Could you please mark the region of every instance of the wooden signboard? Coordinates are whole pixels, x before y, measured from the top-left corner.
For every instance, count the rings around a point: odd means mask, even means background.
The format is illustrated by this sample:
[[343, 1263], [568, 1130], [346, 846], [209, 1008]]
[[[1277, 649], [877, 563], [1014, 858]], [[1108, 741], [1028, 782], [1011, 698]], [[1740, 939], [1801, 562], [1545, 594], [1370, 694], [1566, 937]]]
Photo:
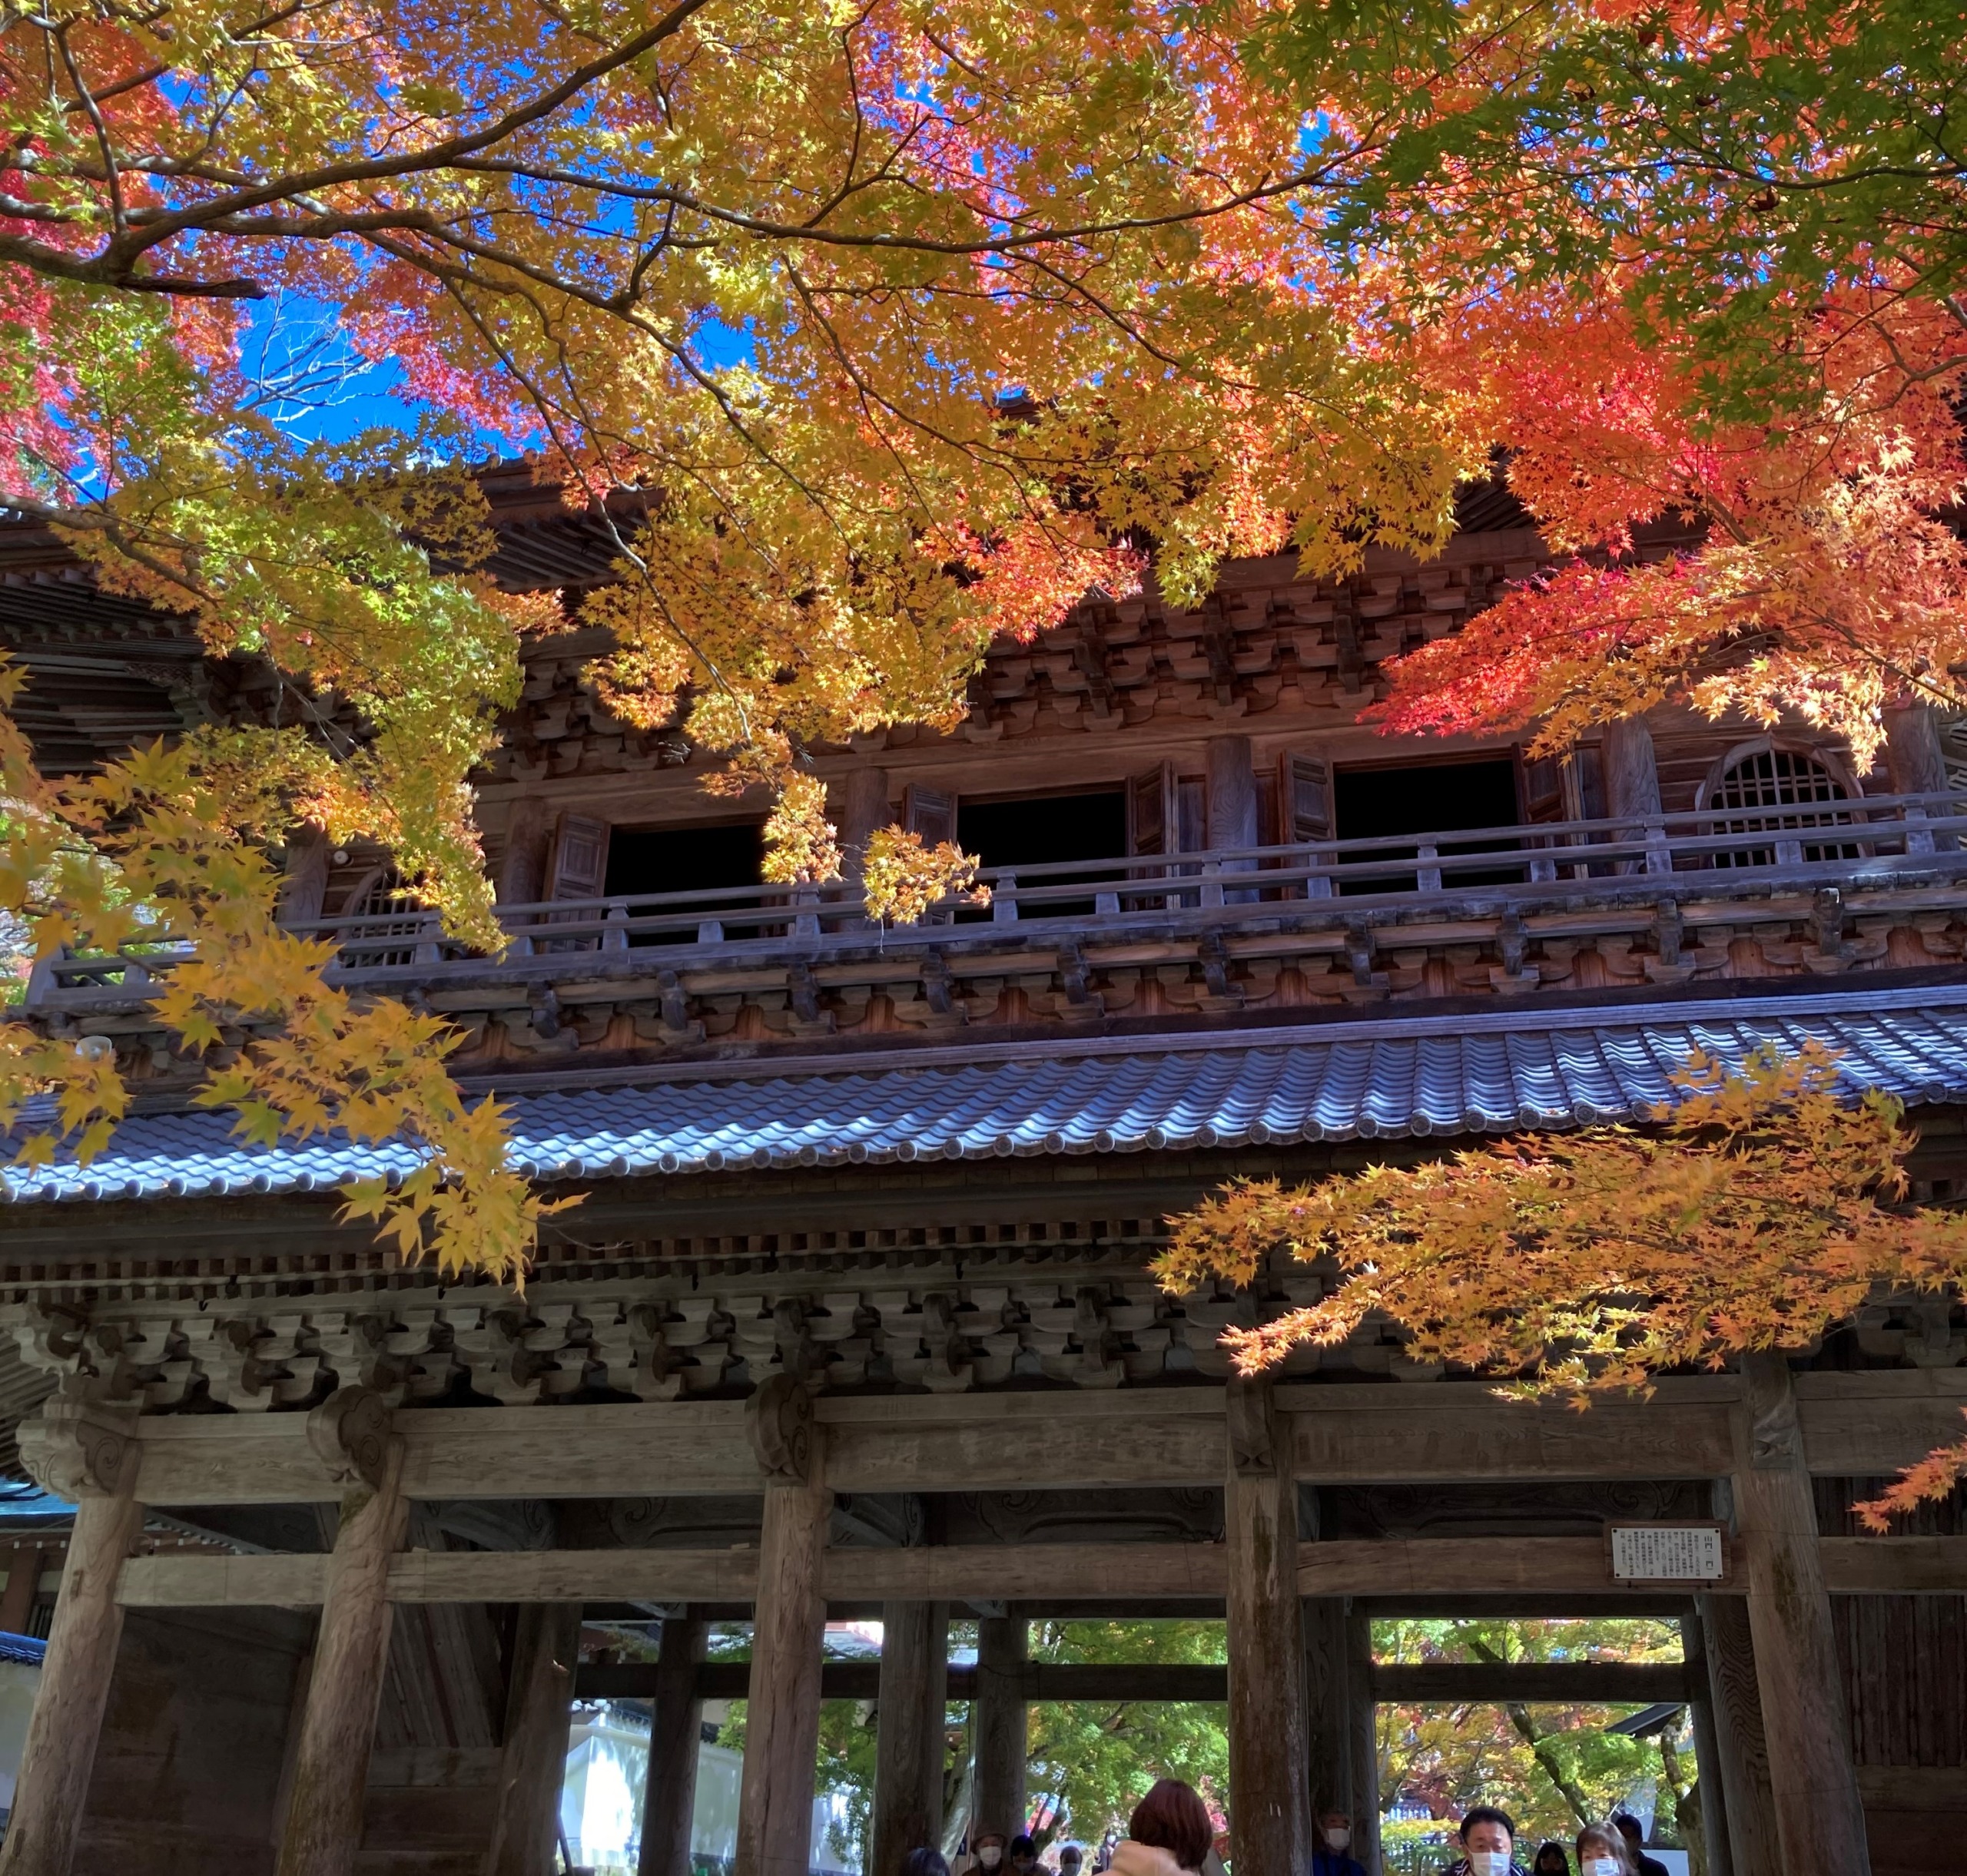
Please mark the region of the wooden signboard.
[[1725, 1527], [1715, 1522], [1608, 1523], [1606, 1528], [1607, 1556], [1611, 1576], [1617, 1583], [1678, 1583], [1713, 1586], [1726, 1583], [1730, 1575], [1730, 1544]]

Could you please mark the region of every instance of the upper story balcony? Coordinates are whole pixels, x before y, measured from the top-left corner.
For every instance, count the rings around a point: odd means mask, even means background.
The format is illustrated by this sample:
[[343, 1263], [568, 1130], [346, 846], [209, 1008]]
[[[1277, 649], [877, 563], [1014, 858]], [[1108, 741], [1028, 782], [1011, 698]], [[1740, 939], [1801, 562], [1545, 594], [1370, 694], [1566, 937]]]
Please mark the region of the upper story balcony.
[[[493, 956], [446, 937], [434, 914], [412, 907], [313, 921], [300, 927], [337, 946], [337, 980], [444, 1012], [470, 1032], [461, 1062], [597, 1050], [615, 1056], [715, 1045], [1138, 1019], [1224, 1019], [1247, 1012], [1563, 989], [1611, 992], [1713, 978], [1818, 974], [1957, 963], [1967, 945], [1967, 797], [1920, 794], [1107, 858], [985, 870], [988, 906], [946, 901], [914, 927], [875, 926], [851, 883], [733, 887], [555, 900], [499, 909], [509, 944]], [[28, 990], [28, 1011], [57, 1026], [131, 1037], [147, 1030], [146, 994], [174, 960], [166, 943], [139, 952], [44, 961]]]

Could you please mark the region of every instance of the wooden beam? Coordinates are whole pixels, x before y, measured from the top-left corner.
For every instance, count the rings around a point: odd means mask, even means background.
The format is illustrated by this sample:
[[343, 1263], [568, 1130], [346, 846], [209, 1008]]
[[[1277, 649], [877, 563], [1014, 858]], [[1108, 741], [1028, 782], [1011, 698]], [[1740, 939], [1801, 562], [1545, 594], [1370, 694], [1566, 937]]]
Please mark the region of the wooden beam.
[[1691, 1679], [1684, 1664], [1584, 1662], [1375, 1664], [1371, 1672], [1372, 1698], [1378, 1704], [1620, 1703], [1641, 1705], [1680, 1701], [1690, 1698]]
[[[1613, 1582], [1598, 1538], [1344, 1540], [1300, 1546], [1296, 1576], [1299, 1595], [1372, 1597], [1375, 1613], [1492, 1614], [1502, 1612], [1679, 1615], [1697, 1585], [1679, 1592], [1656, 1583], [1623, 1587]], [[1148, 1543], [965, 1546], [827, 1550], [821, 1562], [824, 1592], [830, 1605], [946, 1600], [1111, 1605], [1151, 1596], [1219, 1607], [1226, 1590], [1226, 1548], [1221, 1545]], [[752, 1550], [697, 1550], [624, 1548], [575, 1551], [403, 1553], [390, 1561], [389, 1598], [409, 1603], [619, 1602], [748, 1606], [756, 1596], [759, 1553]], [[327, 1559], [315, 1554], [219, 1556], [171, 1553], [131, 1559], [124, 1566], [117, 1597], [124, 1607], [312, 1606], [320, 1602]], [[1967, 1595], [1967, 1537], [1822, 1538], [1823, 1580], [1832, 1593]]]
[[[1729, 1413], [1740, 1385], [1726, 1377], [1668, 1378], [1650, 1401], [1603, 1400], [1586, 1411], [1503, 1403], [1480, 1384], [1289, 1385], [1277, 1390], [1295, 1477], [1326, 1483], [1713, 1478], [1730, 1470]], [[1113, 1392], [821, 1397], [814, 1414], [829, 1437], [827, 1483], [845, 1492], [954, 1491], [1045, 1485], [1056, 1490], [1219, 1485], [1225, 1410], [1219, 1390], [1129, 1389]], [[399, 1415], [407, 1495], [419, 1500], [748, 1494], [762, 1490], [762, 1478], [744, 1435], [744, 1402], [720, 1401], [422, 1410]], [[139, 1502], [173, 1506], [324, 1502], [333, 1496], [307, 1441], [304, 1414], [150, 1417], [140, 1420]], [[1892, 1471], [1960, 1434], [1967, 1369], [1800, 1375], [1797, 1407], [1809, 1470], [1819, 1475], [1873, 1476]]]
[[[876, 1667], [877, 1738], [868, 1868], [874, 1876], [900, 1876], [904, 1861], [914, 1848], [940, 1841], [947, 1747], [946, 1722], [949, 1612], [947, 1603], [897, 1600], [883, 1604], [883, 1647]], [[828, 1697], [826, 1669], [821, 1671], [822, 1697]]]
[[519, 1612], [499, 1770], [493, 1796], [494, 1815], [492, 1841], [483, 1863], [484, 1876], [535, 1876], [554, 1864], [562, 1785], [565, 1780], [575, 1674], [578, 1668], [581, 1621], [578, 1606], [551, 1603], [525, 1606]]
[[979, 1620], [977, 1665], [974, 1673], [970, 1723], [973, 1758], [972, 1842], [979, 1834], [995, 1829], [1009, 1839], [1023, 1832], [1028, 1764], [1028, 1717], [1023, 1674], [1027, 1663], [1028, 1626], [1023, 1616], [985, 1616]]

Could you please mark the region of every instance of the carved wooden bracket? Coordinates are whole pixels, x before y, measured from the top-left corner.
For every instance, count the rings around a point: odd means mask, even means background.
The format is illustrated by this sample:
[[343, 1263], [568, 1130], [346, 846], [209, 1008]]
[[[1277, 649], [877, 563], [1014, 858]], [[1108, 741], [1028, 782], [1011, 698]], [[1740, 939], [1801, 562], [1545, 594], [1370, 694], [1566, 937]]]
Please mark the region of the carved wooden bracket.
[[45, 1402], [39, 1415], [22, 1424], [20, 1432], [21, 1457], [25, 1469], [42, 1490], [71, 1501], [86, 1495], [113, 1496], [128, 1493], [134, 1486], [142, 1450], [136, 1433], [137, 1407], [86, 1402], [56, 1397]]
[[758, 1462], [768, 1478], [784, 1483], [804, 1484], [810, 1482], [814, 1448], [814, 1412], [811, 1392], [799, 1379], [782, 1372], [767, 1378], [746, 1401], [746, 1430]]
[[1749, 1414], [1750, 1466], [1758, 1471], [1800, 1467], [1805, 1461], [1793, 1386], [1786, 1360], [1780, 1354], [1752, 1354], [1744, 1357], [1742, 1365]]
[[1275, 1477], [1277, 1469], [1277, 1441], [1271, 1387], [1268, 1382], [1232, 1377], [1226, 1391], [1226, 1407], [1232, 1470], [1239, 1478], [1259, 1479]]
[[363, 1386], [350, 1386], [340, 1389], [307, 1415], [307, 1435], [311, 1447], [337, 1485], [364, 1483], [376, 1490], [381, 1487], [392, 1440], [393, 1409], [383, 1395]]

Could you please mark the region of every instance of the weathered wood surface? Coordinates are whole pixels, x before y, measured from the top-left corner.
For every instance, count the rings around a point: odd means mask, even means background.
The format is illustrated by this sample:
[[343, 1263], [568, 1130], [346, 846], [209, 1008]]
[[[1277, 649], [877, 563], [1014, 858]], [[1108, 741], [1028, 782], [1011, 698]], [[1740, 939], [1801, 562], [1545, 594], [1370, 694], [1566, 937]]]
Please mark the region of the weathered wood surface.
[[87, 1493], [80, 1499], [19, 1770], [0, 1863], [4, 1876], [69, 1876], [122, 1629], [124, 1611], [115, 1595], [118, 1573], [141, 1526], [141, 1506], [131, 1495]]
[[[1075, 1701], [1159, 1701], [1221, 1703], [1226, 1698], [1226, 1669], [1219, 1665], [1189, 1663], [1054, 1663], [1026, 1661], [1003, 1673], [1003, 1685], [1019, 1703]], [[660, 1684], [657, 1663], [624, 1662], [583, 1666], [578, 1683], [581, 1699], [639, 1699], [648, 1697]], [[828, 1660], [820, 1669], [822, 1699], [886, 1700], [879, 1662]], [[736, 1661], [704, 1663], [693, 1682], [699, 1699], [742, 1699], [749, 1686], [749, 1663]], [[975, 1666], [947, 1667], [938, 1691], [944, 1702], [970, 1702], [977, 1696], [980, 1675]], [[934, 1608], [933, 1605], [894, 1605], [901, 1608]]]
[[1791, 1377], [1807, 1471], [1816, 1476], [1872, 1477], [1895, 1472], [1922, 1458], [1935, 1447], [1955, 1443], [1963, 1435], [1962, 1411], [1967, 1409], [1967, 1367], [1889, 1371], [1830, 1371], [1798, 1373]]
[[1733, 1483], [1735, 1514], [1744, 1554], [1747, 1606], [1783, 1869], [1795, 1872], [1861, 1871], [1869, 1868], [1866, 1828], [1851, 1748], [1845, 1695], [1819, 1545], [1816, 1516], [1790, 1373], [1780, 1355], [1750, 1356], [1744, 1365], [1745, 1397], [1736, 1428], [1737, 1456]]
[[1299, 1566], [1298, 1496], [1283, 1427], [1268, 1383], [1234, 1380], [1229, 1390], [1225, 1483], [1228, 1739], [1233, 1861], [1239, 1868], [1295, 1871], [1308, 1866], [1312, 1849]]
[[[876, 1666], [878, 1725], [868, 1869], [871, 1876], [899, 1876], [907, 1854], [919, 1846], [937, 1845], [941, 1836], [944, 1765], [949, 1612], [946, 1603], [900, 1600], [884, 1604], [882, 1652]], [[822, 1697], [831, 1697], [822, 1667]]]
[[[1721, 1477], [1732, 1464], [1729, 1411], [1738, 1383], [1723, 1377], [1666, 1380], [1651, 1401], [1602, 1400], [1588, 1410], [1502, 1403], [1478, 1384], [1294, 1385], [1278, 1389], [1295, 1477], [1325, 1483]], [[1218, 1390], [1185, 1390], [820, 1398], [814, 1413], [828, 1435], [828, 1484], [849, 1493], [980, 1490], [1044, 1482], [1049, 1490], [1217, 1484], [1225, 1408]], [[744, 1404], [722, 1401], [420, 1410], [398, 1415], [408, 1495], [425, 1500], [742, 1494], [762, 1488], [744, 1432]], [[138, 1423], [143, 1454], [136, 1489], [140, 1501], [167, 1505], [320, 1502], [333, 1496], [307, 1441], [303, 1414], [152, 1417]], [[1805, 1374], [1798, 1407], [1809, 1469], [1819, 1474], [1869, 1477], [1891, 1472], [1959, 1433], [1967, 1370]]]
[[1703, 1634], [1733, 1876], [1782, 1876], [1774, 1804], [1746, 1601], [1740, 1596], [1703, 1596], [1698, 1599], [1698, 1619]]
[[706, 1645], [707, 1624], [686, 1614], [665, 1617], [653, 1682], [651, 1737], [637, 1876], [693, 1876], [691, 1840], [700, 1743], [702, 1699], [695, 1685]]
[[774, 1482], [766, 1495], [748, 1700], [747, 1735], [733, 1876], [808, 1876], [819, 1722], [821, 1653], [826, 1616], [821, 1567], [832, 1493], [818, 1483]]
[[1480, 1384], [1446, 1382], [1397, 1387], [1293, 1386], [1279, 1389], [1279, 1402], [1288, 1414], [1295, 1476], [1321, 1482], [1451, 1482], [1491, 1479], [1670, 1479], [1713, 1477], [1726, 1472], [1731, 1457], [1727, 1405], [1733, 1383], [1721, 1378], [1663, 1383], [1652, 1400], [1601, 1400], [1582, 1414], [1566, 1405], [1504, 1403]]
[[1465, 1704], [1475, 1702], [1576, 1703], [1586, 1702], [1646, 1705], [1680, 1702], [1705, 1689], [1682, 1663], [1640, 1663], [1581, 1661], [1556, 1662], [1375, 1664], [1369, 1681], [1373, 1697], [1379, 1703]]
[[1380, 1821], [1382, 1801], [1375, 1709], [1371, 1687], [1374, 1665], [1372, 1619], [1356, 1602], [1348, 1609], [1345, 1617], [1348, 1699], [1347, 1717], [1353, 1838], [1351, 1854], [1368, 1871], [1381, 1869]]
[[388, 1593], [390, 1563], [406, 1530], [409, 1505], [401, 1490], [403, 1450], [388, 1442], [376, 1483], [351, 1488], [345, 1497], [333, 1551], [325, 1563], [322, 1611], [277, 1866], [278, 1876], [350, 1876], [361, 1840], [363, 1797], [390, 1633], [392, 1608]]
[[971, 1715], [971, 1738], [974, 1755], [972, 1837], [994, 1828], [1011, 1838], [1023, 1831], [1028, 1751], [1028, 1719], [1022, 1675], [1027, 1662], [1028, 1626], [1023, 1617], [984, 1617], [978, 1622], [978, 1655]]
[[[1146, 1543], [828, 1550], [821, 1561], [824, 1596], [831, 1603], [1001, 1600], [1061, 1602], [1161, 1598], [1222, 1601], [1228, 1586], [1226, 1546]], [[1594, 1613], [1653, 1608], [1673, 1586], [1614, 1583], [1602, 1540], [1584, 1537], [1348, 1540], [1299, 1546], [1295, 1579], [1300, 1596], [1593, 1595]], [[591, 1601], [749, 1603], [757, 1593], [759, 1553], [755, 1550], [620, 1549], [564, 1551], [400, 1553], [388, 1565], [390, 1599], [418, 1603]], [[131, 1559], [124, 1566], [117, 1597], [124, 1607], [311, 1606], [321, 1601], [328, 1559], [320, 1555], [214, 1556], [162, 1554]], [[1819, 1540], [1824, 1583], [1832, 1593], [1967, 1594], [1967, 1538], [1912, 1536]], [[1729, 1592], [1745, 1589], [1739, 1569]]]
[[581, 1612], [578, 1605], [529, 1605], [519, 1611], [496, 1798], [492, 1837], [483, 1864], [484, 1876], [539, 1876], [554, 1864], [579, 1646]]
[[1353, 1808], [1347, 1742], [1349, 1702], [1345, 1600], [1342, 1596], [1315, 1596], [1305, 1599], [1302, 1611], [1309, 1779], [1314, 1831], [1319, 1815], [1332, 1809], [1348, 1812]]

